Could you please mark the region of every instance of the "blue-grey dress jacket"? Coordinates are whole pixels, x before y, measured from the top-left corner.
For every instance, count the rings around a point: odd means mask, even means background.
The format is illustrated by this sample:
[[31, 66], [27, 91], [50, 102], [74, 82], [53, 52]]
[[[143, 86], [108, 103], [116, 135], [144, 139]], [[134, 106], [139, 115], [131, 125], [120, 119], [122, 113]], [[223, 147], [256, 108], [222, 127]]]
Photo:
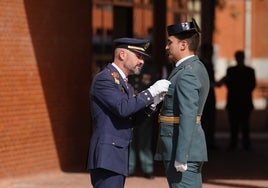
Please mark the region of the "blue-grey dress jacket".
[[202, 113], [209, 89], [209, 78], [206, 70], [204, 66], [197, 56], [194, 56], [187, 59], [178, 66], [172, 70], [169, 79], [171, 84], [165, 97], [160, 114], [167, 116], [173, 116], [180, 117], [180, 123], [176, 124], [160, 123], [159, 135], [156, 152], [155, 160], [162, 160], [173, 161], [175, 160], [182, 163], [187, 163], [187, 161], [207, 161], [207, 150], [204, 132], [200, 124], [196, 122], [196, 117], [203, 114]]
[[[91, 138], [88, 158], [87, 169], [103, 168], [127, 176], [128, 174], [128, 160], [129, 146], [132, 136], [132, 128], [134, 124], [136, 114], [143, 111], [144, 119], [147, 115], [144, 108], [153, 102], [153, 98], [148, 90], [145, 90], [135, 96], [134, 95], [133, 87], [127, 85], [115, 67], [108, 63], [108, 66], [102, 71], [96, 75], [92, 83], [90, 93], [91, 98], [90, 98], [93, 132]], [[138, 117], [141, 117], [140, 113]]]

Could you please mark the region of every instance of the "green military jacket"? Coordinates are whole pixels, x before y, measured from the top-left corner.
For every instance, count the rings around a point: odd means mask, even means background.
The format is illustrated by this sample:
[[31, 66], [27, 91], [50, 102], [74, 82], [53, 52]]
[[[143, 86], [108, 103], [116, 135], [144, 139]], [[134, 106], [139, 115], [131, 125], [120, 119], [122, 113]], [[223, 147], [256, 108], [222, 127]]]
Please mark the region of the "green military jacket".
[[162, 108], [160, 114], [166, 116], [173, 116], [181, 118], [179, 124], [160, 123], [159, 137], [155, 156], [155, 160], [162, 160], [173, 161], [175, 160], [182, 163], [187, 163], [187, 161], [207, 161], [207, 151], [205, 137], [200, 121], [197, 123], [197, 116], [201, 116], [208, 93], [209, 89], [209, 78], [206, 70], [204, 66], [197, 56], [194, 56], [187, 59], [178, 66], [173, 69], [169, 77], [171, 84], [163, 102]]

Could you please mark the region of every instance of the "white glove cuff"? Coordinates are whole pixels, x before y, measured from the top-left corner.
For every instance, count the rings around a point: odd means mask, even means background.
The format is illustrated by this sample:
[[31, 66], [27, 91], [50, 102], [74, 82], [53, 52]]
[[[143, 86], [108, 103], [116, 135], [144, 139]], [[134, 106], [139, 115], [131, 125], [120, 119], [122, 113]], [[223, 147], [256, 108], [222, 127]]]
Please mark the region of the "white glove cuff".
[[187, 170], [187, 163], [183, 164], [185, 163], [181, 163], [176, 161], [175, 160], [174, 165], [177, 171], [183, 172]]
[[154, 88], [150, 87], [149, 89], [148, 87], [148, 91], [151, 93], [152, 97], [155, 97], [157, 94]]

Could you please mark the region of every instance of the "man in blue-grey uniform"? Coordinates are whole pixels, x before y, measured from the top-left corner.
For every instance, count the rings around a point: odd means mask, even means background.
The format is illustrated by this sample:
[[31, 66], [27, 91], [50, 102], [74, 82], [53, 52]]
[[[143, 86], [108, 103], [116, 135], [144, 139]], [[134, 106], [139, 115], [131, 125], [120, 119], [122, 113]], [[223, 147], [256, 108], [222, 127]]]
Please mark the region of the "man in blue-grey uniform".
[[209, 78], [206, 69], [203, 64], [199, 59], [196, 54], [200, 44], [200, 30], [194, 19], [192, 21], [173, 24], [167, 27], [168, 36], [166, 49], [169, 59], [176, 65], [169, 76], [171, 83], [165, 96], [160, 114], [158, 119], [160, 124], [159, 136], [155, 158], [157, 160], [162, 160], [164, 163], [167, 180], [170, 188], [202, 188], [202, 180], [201, 169], [204, 162], [207, 161], [207, 152], [205, 135], [201, 125], [201, 117], [208, 93], [209, 89]]
[[87, 168], [90, 172], [91, 182], [94, 188], [123, 188], [125, 183], [125, 179], [128, 174], [128, 168], [129, 146], [132, 136], [132, 127], [137, 124], [137, 121], [142, 121], [155, 110], [155, 106], [162, 100], [162, 93], [166, 92], [170, 84], [169, 80], [160, 80], [156, 82], [148, 88], [135, 95], [132, 86], [126, 82], [128, 76], [132, 74], [138, 74], [141, 70], [144, 63], [144, 57], [149, 56], [146, 51], [149, 44], [148, 40], [133, 38], [119, 38], [114, 40], [114, 59], [113, 63], [108, 64], [106, 68], [96, 75], [92, 83], [90, 93], [90, 107], [92, 118], [93, 132], [90, 143]]

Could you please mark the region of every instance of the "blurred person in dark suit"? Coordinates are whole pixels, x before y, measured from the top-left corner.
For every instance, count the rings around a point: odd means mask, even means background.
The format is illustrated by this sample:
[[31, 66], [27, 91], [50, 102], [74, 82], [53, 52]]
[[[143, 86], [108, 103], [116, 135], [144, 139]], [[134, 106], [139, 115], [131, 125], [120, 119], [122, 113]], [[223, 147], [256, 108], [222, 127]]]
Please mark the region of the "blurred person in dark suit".
[[254, 108], [253, 103], [252, 94], [256, 84], [255, 72], [253, 68], [245, 65], [245, 56], [244, 51], [239, 50], [234, 54], [237, 65], [229, 68], [228, 67], [226, 75], [215, 85], [220, 86], [224, 84], [226, 85], [228, 91], [227, 96], [227, 103], [226, 108], [228, 112], [229, 121], [230, 129], [230, 138], [229, 149], [232, 150], [237, 148], [239, 135], [239, 130], [241, 127], [242, 137], [242, 145], [245, 150], [251, 150], [250, 127], [250, 117], [251, 113]]

